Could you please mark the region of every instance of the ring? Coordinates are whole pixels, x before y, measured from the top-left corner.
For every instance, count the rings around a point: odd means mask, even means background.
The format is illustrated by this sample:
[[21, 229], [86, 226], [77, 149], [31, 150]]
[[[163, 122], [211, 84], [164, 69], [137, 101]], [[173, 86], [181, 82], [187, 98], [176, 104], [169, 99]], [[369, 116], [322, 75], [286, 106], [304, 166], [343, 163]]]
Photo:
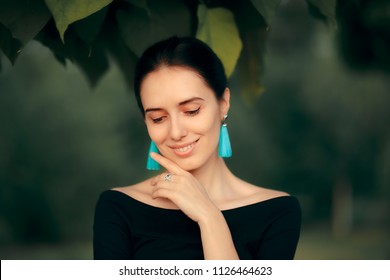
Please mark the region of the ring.
[[172, 177], [172, 175], [173, 174], [169, 173], [165, 175], [164, 180], [167, 181], [171, 181]]

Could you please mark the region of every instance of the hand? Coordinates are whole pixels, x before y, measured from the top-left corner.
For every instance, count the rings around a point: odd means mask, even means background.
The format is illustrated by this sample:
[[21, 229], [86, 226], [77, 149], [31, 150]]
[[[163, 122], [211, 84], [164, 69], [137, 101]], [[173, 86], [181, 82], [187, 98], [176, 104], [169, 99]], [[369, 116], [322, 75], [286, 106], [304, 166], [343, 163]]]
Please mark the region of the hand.
[[[167, 198], [177, 205], [185, 214], [199, 225], [201, 234], [203, 251], [205, 259], [239, 259], [238, 255], [233, 242], [229, 228], [221, 212], [211, 200], [208, 195], [206, 190], [196, 178], [190, 173], [182, 169], [178, 165], [166, 158], [156, 153], [151, 153], [151, 157], [161, 165], [166, 168], [168, 172], [163, 173], [153, 178], [151, 182], [153, 187], [152, 194], [152, 198]], [[173, 174], [169, 181], [165, 179], [166, 174]]]
[[[166, 198], [170, 200], [190, 218], [198, 223], [209, 215], [211, 211], [219, 210], [210, 199], [205, 189], [197, 179], [190, 173], [182, 169], [175, 163], [157, 153], [151, 153], [151, 157], [161, 165], [166, 168], [168, 172], [163, 173], [153, 178], [151, 182], [153, 187], [152, 194], [152, 198]], [[172, 175], [170, 180], [164, 179], [169, 172]]]

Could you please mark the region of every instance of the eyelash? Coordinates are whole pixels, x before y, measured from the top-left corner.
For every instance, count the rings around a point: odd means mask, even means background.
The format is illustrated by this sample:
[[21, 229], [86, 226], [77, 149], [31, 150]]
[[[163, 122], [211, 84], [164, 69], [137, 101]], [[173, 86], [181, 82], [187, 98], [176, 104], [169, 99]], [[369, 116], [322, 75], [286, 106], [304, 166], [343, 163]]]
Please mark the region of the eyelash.
[[160, 123], [163, 119], [165, 117], [158, 117], [160, 118], [152, 119], [153, 123]]
[[190, 111], [188, 111], [185, 113], [189, 116], [194, 116], [198, 114], [200, 110], [200, 106], [198, 109]]
[[[200, 111], [200, 106], [198, 109], [190, 111], [186, 111], [185, 114], [191, 117], [196, 116]], [[163, 117], [159, 117], [159, 118], [152, 119], [153, 123], [159, 124], [158, 123], [162, 122], [165, 117], [164, 115]]]

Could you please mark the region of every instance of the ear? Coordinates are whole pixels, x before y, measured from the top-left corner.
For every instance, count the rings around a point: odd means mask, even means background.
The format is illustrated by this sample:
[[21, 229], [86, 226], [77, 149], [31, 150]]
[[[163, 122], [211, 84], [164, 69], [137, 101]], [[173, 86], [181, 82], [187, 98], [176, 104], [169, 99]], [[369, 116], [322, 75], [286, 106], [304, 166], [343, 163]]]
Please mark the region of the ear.
[[230, 92], [229, 88], [225, 88], [225, 90], [222, 97], [219, 102], [220, 109], [221, 115], [221, 120], [223, 120], [225, 115], [229, 113], [228, 112], [230, 108]]

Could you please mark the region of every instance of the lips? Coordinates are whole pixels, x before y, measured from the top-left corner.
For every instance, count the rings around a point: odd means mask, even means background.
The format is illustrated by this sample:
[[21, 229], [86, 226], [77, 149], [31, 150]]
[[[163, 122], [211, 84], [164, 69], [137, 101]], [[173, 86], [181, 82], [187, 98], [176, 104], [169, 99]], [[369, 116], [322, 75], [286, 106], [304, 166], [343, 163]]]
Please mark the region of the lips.
[[181, 157], [189, 156], [194, 148], [199, 139], [189, 144], [182, 145], [178, 145], [172, 146], [171, 147], [176, 155], [180, 156]]
[[175, 149], [175, 151], [182, 153], [186, 152], [191, 149], [192, 149], [192, 148], [194, 144], [190, 144], [190, 145], [180, 148]]

